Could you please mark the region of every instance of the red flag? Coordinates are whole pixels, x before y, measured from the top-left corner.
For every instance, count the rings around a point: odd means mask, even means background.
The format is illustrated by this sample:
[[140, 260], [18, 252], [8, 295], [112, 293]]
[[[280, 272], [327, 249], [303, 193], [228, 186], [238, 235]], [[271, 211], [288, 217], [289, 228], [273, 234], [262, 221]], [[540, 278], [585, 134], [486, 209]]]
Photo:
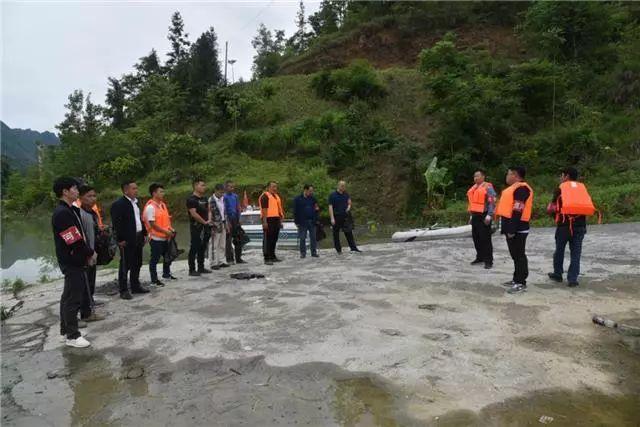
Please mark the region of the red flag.
[[245, 189], [241, 206], [243, 211], [249, 206], [249, 200]]

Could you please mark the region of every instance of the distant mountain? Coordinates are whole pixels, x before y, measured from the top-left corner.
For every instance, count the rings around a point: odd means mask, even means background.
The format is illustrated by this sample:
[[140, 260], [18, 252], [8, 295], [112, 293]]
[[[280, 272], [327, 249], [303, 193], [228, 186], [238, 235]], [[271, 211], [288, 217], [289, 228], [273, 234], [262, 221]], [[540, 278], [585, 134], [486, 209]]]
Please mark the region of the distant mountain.
[[56, 145], [60, 143], [58, 137], [54, 134], [48, 131], [40, 132], [29, 129], [13, 129], [6, 125], [4, 122], [0, 121], [1, 130], [0, 137], [2, 155], [8, 157], [10, 166], [15, 169], [23, 169], [37, 162], [37, 143], [45, 145]]

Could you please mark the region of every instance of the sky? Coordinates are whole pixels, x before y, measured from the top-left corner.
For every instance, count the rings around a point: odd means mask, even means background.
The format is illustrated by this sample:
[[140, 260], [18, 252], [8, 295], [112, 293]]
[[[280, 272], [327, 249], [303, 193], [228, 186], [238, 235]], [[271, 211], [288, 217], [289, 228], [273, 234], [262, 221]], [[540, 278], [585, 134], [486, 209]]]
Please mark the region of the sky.
[[[229, 59], [236, 59], [233, 77], [248, 80], [251, 76], [252, 57], [255, 53], [251, 41], [261, 21], [270, 29], [284, 29], [287, 37], [295, 33], [295, 18], [298, 8], [298, 1], [172, 1], [12, 1], [0, 0], [2, 51], [1, 86], [2, 102], [0, 119], [13, 128], [29, 128], [40, 131], [55, 131], [55, 125], [63, 120], [68, 95], [77, 88], [91, 94], [91, 100], [103, 105], [109, 76], [118, 77], [132, 70], [137, 60], [155, 48], [164, 60], [170, 44], [166, 37], [172, 13], [177, 10], [181, 13], [190, 41], [194, 40], [212, 25], [217, 33], [221, 64], [224, 60], [224, 43], [229, 41]], [[304, 1], [307, 16], [318, 9], [318, 2]], [[227, 75], [231, 81], [231, 66]]]

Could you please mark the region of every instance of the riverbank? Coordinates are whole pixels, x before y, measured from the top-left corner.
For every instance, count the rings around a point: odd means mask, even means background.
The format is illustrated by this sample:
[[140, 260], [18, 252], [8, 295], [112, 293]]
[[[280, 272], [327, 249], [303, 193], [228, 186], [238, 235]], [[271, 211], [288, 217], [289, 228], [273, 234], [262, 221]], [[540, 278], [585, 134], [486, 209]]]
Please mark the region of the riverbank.
[[[248, 254], [249, 263], [199, 278], [188, 278], [183, 261], [174, 267], [181, 280], [128, 302], [101, 293], [109, 319], [89, 325], [87, 331], [93, 347], [83, 350], [65, 348], [57, 332], [57, 308], [61, 281], [29, 287], [20, 295], [25, 305], [2, 326], [3, 425], [88, 424], [165, 425], [474, 425], [535, 425], [541, 416], [552, 417], [554, 425], [637, 425], [640, 420], [640, 359], [637, 341], [591, 323], [591, 315], [597, 313], [621, 322], [640, 319], [640, 224], [591, 226], [584, 243], [581, 287], [574, 289], [547, 281], [553, 249], [553, 229], [534, 229], [528, 243], [531, 276], [528, 293], [507, 296], [500, 283], [510, 278], [512, 265], [502, 238], [495, 237], [496, 267], [490, 271], [468, 265], [474, 254], [470, 240], [365, 245], [363, 254], [338, 254], [322, 249], [321, 258], [300, 260], [292, 253], [282, 253], [286, 261], [273, 267], [263, 266], [256, 251]], [[229, 273], [242, 271], [262, 273], [266, 278], [248, 281], [230, 279]], [[99, 289], [108, 291], [113, 272], [99, 277]]]

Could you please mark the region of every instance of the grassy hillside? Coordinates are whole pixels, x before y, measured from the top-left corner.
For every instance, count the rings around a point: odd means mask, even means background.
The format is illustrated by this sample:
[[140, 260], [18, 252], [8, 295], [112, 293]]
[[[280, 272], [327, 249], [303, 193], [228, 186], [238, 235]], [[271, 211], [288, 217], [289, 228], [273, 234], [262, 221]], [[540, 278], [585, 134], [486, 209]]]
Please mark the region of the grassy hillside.
[[[80, 176], [97, 186], [106, 204], [118, 195], [118, 184], [123, 178], [136, 177], [144, 188], [153, 181], [165, 182], [175, 216], [185, 216], [184, 202], [193, 176], [205, 178], [210, 185], [232, 178], [254, 203], [267, 180], [277, 180], [288, 201], [307, 183], [314, 183], [323, 206], [339, 178], [347, 180], [359, 223], [370, 220], [391, 224], [461, 223], [466, 220], [464, 197], [476, 168], [487, 169], [491, 181], [501, 190], [506, 168], [517, 163], [528, 168], [527, 180], [536, 190], [536, 223], [549, 223], [543, 210], [556, 184], [560, 167], [577, 166], [607, 221], [640, 220], [640, 60], [640, 10], [635, 3], [563, 2], [508, 3], [464, 2], [349, 2], [346, 10], [333, 10], [341, 2], [323, 2], [313, 37], [297, 47], [273, 40], [264, 26], [256, 57], [256, 80], [225, 86], [198, 67], [206, 62], [209, 71], [219, 70], [215, 50], [192, 50], [182, 64], [160, 66], [157, 56], [144, 57], [122, 80], [111, 79], [105, 120], [98, 120], [95, 109], [79, 90], [70, 95], [60, 148], [48, 150], [41, 169], [10, 177], [3, 212], [22, 214], [51, 206], [50, 185], [54, 177], [63, 174]], [[427, 191], [424, 172], [436, 158], [439, 174], [431, 190]]]

